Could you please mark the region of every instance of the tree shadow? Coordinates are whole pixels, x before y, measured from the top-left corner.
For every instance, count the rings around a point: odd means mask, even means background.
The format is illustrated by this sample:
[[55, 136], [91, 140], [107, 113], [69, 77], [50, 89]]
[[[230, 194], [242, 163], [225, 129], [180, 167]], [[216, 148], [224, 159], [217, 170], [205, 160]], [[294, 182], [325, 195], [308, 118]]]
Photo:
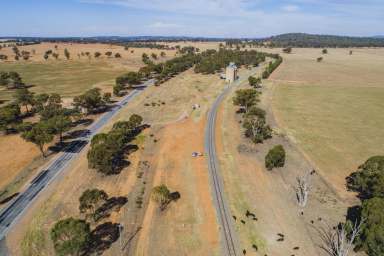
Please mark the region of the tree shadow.
[[128, 144], [124, 149], [124, 151], [126, 154], [130, 154], [135, 152], [140, 148], [136, 145], [132, 144]]
[[104, 251], [110, 248], [112, 244], [118, 240], [119, 238], [119, 225], [118, 223], [106, 222], [96, 227], [91, 233], [90, 240], [88, 245], [85, 251], [85, 255], [102, 255]]
[[89, 118], [83, 118], [85, 119], [81, 119], [76, 121], [72, 123], [73, 127], [80, 125], [88, 126], [94, 122], [94, 120]]
[[94, 215], [94, 221], [96, 222], [104, 218], [106, 218], [110, 216], [111, 212], [120, 210], [122, 206], [124, 206], [128, 201], [127, 197], [114, 197], [110, 198], [101, 206], [97, 209]]
[[10, 201], [14, 198], [18, 196], [19, 194], [19, 192], [15, 193], [13, 195], [9, 196], [6, 198], [0, 201], [0, 205], [4, 204]]
[[346, 219], [351, 221], [353, 223], [359, 223], [361, 218], [361, 210], [362, 210], [361, 206], [358, 205], [347, 208], [347, 212]]
[[176, 202], [181, 198], [181, 194], [177, 191], [170, 193], [168, 199], [168, 201], [160, 207], [160, 212], [165, 211], [172, 202]]
[[91, 134], [90, 130], [86, 129], [80, 129], [82, 130], [78, 130], [72, 131], [63, 136], [63, 140], [68, 140], [75, 139], [80, 137], [84, 137]]
[[52, 152], [59, 153], [57, 152], [75, 153], [79, 153], [85, 146], [88, 142], [84, 140], [74, 140], [76, 141], [58, 143], [53, 146], [49, 147], [49, 150]]

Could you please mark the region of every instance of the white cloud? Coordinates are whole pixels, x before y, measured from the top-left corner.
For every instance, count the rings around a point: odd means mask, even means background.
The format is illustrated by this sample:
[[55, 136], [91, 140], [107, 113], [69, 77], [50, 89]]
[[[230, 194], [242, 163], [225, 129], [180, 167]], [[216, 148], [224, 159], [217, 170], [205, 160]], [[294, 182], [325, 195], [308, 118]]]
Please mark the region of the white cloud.
[[[328, 34], [363, 35], [382, 34], [382, 29], [380, 24], [384, 24], [384, 4], [377, 0], [367, 0], [363, 2], [356, 0], [343, 1], [339, 0], [286, 0], [283, 5], [265, 0], [76, 0], [85, 3], [107, 4], [127, 7], [127, 14], [140, 10], [145, 12], [145, 19], [149, 20], [147, 24], [142, 25], [138, 22], [133, 26], [128, 26], [131, 33], [146, 34], [179, 35], [231, 37], [258, 37], [281, 33], [298, 32]], [[133, 21], [126, 22], [130, 25]]]
[[171, 23], [167, 23], [159, 21], [160, 22], [151, 23], [153, 24], [148, 25], [148, 27], [153, 28], [167, 29], [170, 28], [178, 28], [183, 27], [179, 24]]
[[156, 11], [176, 13], [180, 14], [201, 15], [223, 16], [243, 15], [248, 12], [244, 6], [252, 0], [165, 0], [167, 1], [161, 0], [105, 0], [79, 0], [80, 2], [85, 3], [108, 4], [117, 5], [131, 8], [136, 9]]
[[299, 10], [299, 7], [296, 5], [285, 5], [280, 8], [284, 11], [289, 12], [295, 12]]

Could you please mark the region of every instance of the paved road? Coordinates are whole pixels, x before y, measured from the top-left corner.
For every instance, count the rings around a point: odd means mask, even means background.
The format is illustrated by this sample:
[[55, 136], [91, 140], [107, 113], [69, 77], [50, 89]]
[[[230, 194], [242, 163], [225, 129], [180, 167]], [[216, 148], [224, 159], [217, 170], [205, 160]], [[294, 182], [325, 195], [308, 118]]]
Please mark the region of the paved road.
[[224, 194], [223, 182], [220, 175], [220, 170], [219, 161], [216, 154], [215, 133], [216, 119], [218, 108], [223, 100], [235, 86], [237, 86], [245, 81], [251, 75], [255, 73], [255, 71], [251, 71], [235, 82], [227, 87], [217, 98], [211, 108], [208, 114], [208, 120], [205, 135], [205, 150], [207, 154], [209, 171], [213, 197], [214, 199], [214, 204], [217, 212], [221, 233], [221, 239], [223, 255], [231, 256], [242, 255], [240, 252], [240, 245], [234, 226], [233, 220], [226, 200]]
[[134, 90], [120, 101], [108, 112], [104, 114], [97, 120], [77, 139], [68, 145], [60, 154], [55, 157], [46, 168], [41, 170], [38, 175], [34, 178], [25, 190], [21, 193], [5, 208], [0, 213], [0, 241], [4, 238], [11, 228], [21, 215], [44, 188], [48, 186], [51, 181], [64, 170], [67, 165], [80, 153], [90, 140], [113, 116], [119, 112], [121, 108], [148, 86], [153, 85], [153, 79], [143, 84], [138, 88]]

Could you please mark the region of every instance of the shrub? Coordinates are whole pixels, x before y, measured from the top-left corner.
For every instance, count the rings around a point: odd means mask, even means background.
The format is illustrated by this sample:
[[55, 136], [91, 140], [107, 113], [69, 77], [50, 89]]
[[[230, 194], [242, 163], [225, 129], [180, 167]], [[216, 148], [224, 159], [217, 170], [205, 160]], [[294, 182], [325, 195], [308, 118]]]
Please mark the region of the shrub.
[[285, 163], [285, 151], [282, 145], [278, 145], [269, 150], [269, 151], [265, 158], [265, 165], [268, 170], [272, 170], [274, 168], [283, 167]]
[[152, 190], [152, 194], [151, 196], [153, 201], [154, 201], [159, 204], [160, 209], [163, 210], [165, 209], [170, 200], [170, 192], [166, 185], [162, 184], [162, 185], [155, 187]]

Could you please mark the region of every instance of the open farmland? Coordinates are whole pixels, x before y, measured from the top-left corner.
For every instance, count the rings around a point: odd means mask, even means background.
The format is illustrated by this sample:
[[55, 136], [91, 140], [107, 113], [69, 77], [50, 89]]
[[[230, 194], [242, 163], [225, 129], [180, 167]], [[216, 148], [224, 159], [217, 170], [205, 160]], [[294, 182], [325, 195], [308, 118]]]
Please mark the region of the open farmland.
[[[86, 90], [97, 86], [110, 91], [116, 77], [129, 71], [136, 71], [145, 64], [142, 61], [142, 54], [146, 52], [149, 56], [153, 53], [159, 55], [159, 61], [164, 61], [175, 56], [175, 51], [144, 48], [132, 48], [125, 50], [123, 46], [119, 46], [104, 44], [89, 44], [43, 43], [41, 44], [18, 47], [21, 52], [23, 50], [31, 52], [31, 58], [27, 61], [22, 60], [14, 61], [14, 54], [11, 47], [3, 48], [0, 53], [9, 56], [9, 60], [5, 62], [0, 62], [0, 71], [14, 71], [19, 73], [22, 77], [25, 83], [32, 86], [31, 91], [38, 93], [58, 93], [64, 97], [72, 97], [80, 94]], [[14, 91], [0, 88], [0, 100], [10, 100]], [[44, 53], [49, 50], [59, 53], [58, 61], [51, 56], [47, 60], [43, 60]], [[70, 60], [66, 60], [64, 56], [64, 49], [68, 49], [70, 56]], [[106, 57], [105, 52], [112, 52], [112, 57]], [[95, 52], [101, 53], [101, 56], [97, 58], [94, 57]], [[115, 53], [121, 54], [121, 58], [114, 58]], [[166, 53], [166, 57], [160, 57], [162, 50]], [[89, 52], [89, 57], [85, 54]]]
[[[284, 132], [298, 144], [319, 169], [325, 178], [342, 196], [346, 197], [345, 178], [370, 156], [383, 154], [384, 148], [384, 120], [382, 116], [384, 112], [384, 49], [353, 49], [353, 54], [349, 56], [349, 49], [329, 49], [326, 55], [321, 55], [321, 49], [293, 49], [293, 54], [284, 54], [284, 63], [271, 77], [271, 83], [274, 87], [273, 102], [274, 111], [279, 124], [283, 127]], [[323, 56], [324, 60], [320, 63], [316, 63], [316, 57]]]

